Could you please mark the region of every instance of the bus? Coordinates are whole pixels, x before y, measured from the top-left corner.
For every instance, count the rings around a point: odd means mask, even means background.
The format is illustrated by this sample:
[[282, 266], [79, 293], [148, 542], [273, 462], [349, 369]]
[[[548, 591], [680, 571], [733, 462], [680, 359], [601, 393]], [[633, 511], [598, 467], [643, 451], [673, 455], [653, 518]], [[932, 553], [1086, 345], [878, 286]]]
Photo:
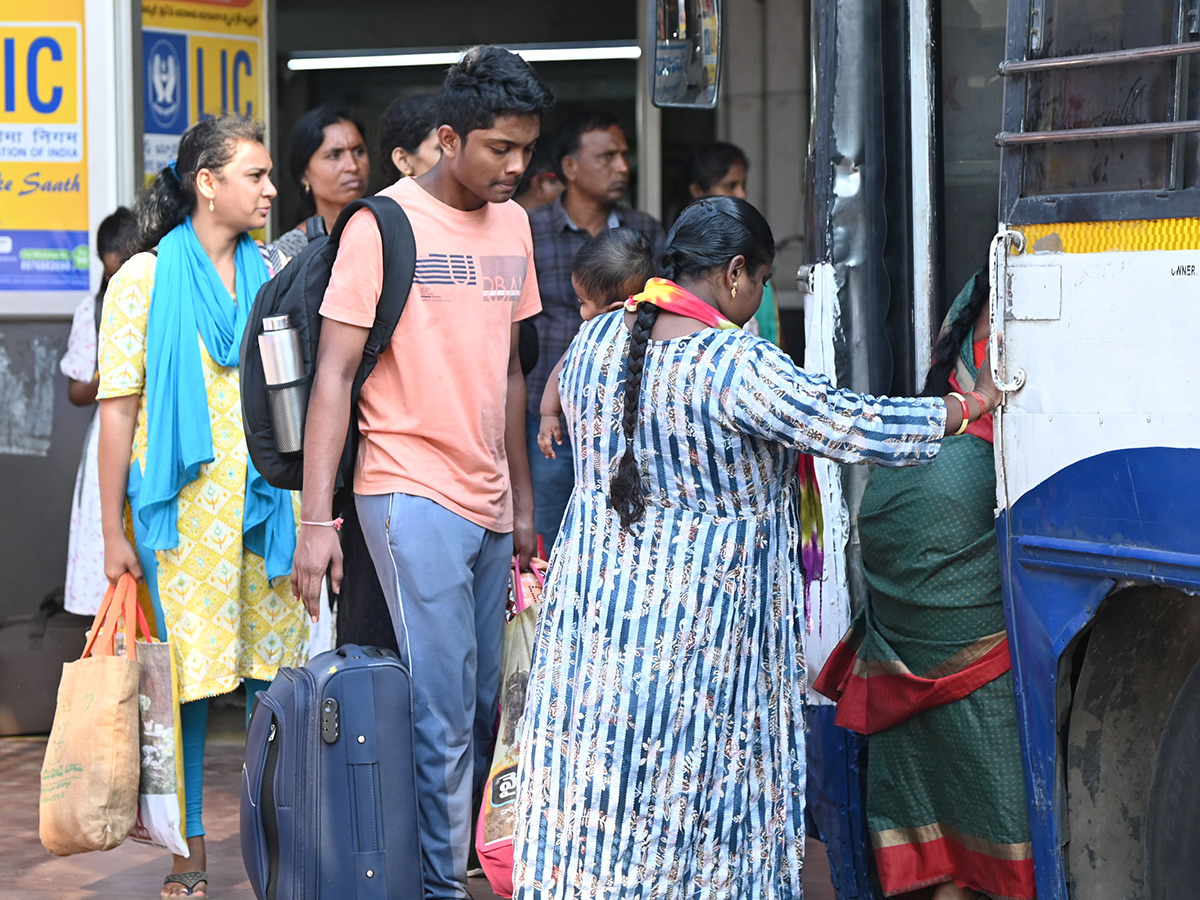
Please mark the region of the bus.
[[[1200, 487], [1200, 355], [1193, 345], [1200, 328], [1200, 0], [826, 0], [811, 3], [812, 117], [809, 160], [808, 259], [798, 278], [807, 305], [806, 365], [857, 391], [906, 395], [920, 389], [936, 330], [958, 288], [981, 266], [989, 273], [992, 373], [1006, 397], [996, 416], [996, 521], [1038, 896], [1044, 900], [1154, 900], [1197, 896], [1200, 880]], [[810, 826], [826, 844], [839, 898], [877, 897], [862, 805], [864, 739], [835, 727], [832, 709], [813, 696], [808, 713]], [[855, 560], [854, 512], [866, 477], [860, 467], [819, 471], [826, 507], [828, 564], [821, 611], [806, 648], [813, 675], [865, 593]]]
[[1196, 896], [1200, 864], [1200, 601], [1200, 410], [1189, 397], [1200, 385], [1200, 358], [1189, 344], [1200, 314], [1200, 5], [1190, 0], [1011, 1], [1004, 59], [997, 69], [1004, 81], [999, 222], [991, 247], [991, 308], [994, 373], [1008, 397], [997, 423], [998, 531], [1019, 718], [1028, 768], [1026, 780], [1040, 898], [1172, 898]]

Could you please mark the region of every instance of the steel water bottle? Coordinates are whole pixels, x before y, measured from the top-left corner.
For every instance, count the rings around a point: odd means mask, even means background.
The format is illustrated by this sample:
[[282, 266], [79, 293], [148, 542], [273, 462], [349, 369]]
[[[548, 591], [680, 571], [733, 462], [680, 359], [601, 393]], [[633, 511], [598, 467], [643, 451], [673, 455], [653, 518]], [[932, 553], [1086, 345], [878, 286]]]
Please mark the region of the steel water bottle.
[[303, 360], [298, 333], [290, 324], [288, 315], [263, 318], [263, 332], [258, 336], [277, 450], [284, 453], [299, 452], [303, 446], [303, 429], [310, 383], [304, 379]]

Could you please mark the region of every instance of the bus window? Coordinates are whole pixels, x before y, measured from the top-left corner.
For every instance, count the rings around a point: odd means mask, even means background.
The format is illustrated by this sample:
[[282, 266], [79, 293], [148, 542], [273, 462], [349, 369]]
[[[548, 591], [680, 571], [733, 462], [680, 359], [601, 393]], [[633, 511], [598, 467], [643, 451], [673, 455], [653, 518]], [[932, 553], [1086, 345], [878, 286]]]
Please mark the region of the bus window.
[[995, 70], [1004, 56], [1007, 0], [943, 0], [940, 11], [940, 100], [943, 208], [943, 274], [942, 293], [946, 308], [983, 262], [996, 224], [1001, 151], [994, 145], [993, 136], [1003, 108], [1003, 85]]
[[[997, 139], [1005, 149], [1005, 209], [1008, 222], [1020, 222], [1020, 199], [1077, 197], [1073, 209], [1086, 210], [1088, 205], [1079, 195], [1110, 195], [1116, 192], [1144, 192], [1148, 195], [1198, 187], [1196, 106], [1200, 99], [1195, 72], [1200, 72], [1200, 45], [1186, 24], [1177, 0], [1152, 4], [1138, 0], [1022, 0], [1030, 23], [1026, 47], [1014, 47], [1012, 39], [1002, 73], [1006, 75], [1005, 130]], [[1094, 210], [1093, 218], [1139, 218], [1149, 209], [1145, 197], [1142, 203], [1125, 204], [1125, 213], [1110, 207]], [[1079, 65], [1079, 56], [1090, 57], [1087, 65]]]

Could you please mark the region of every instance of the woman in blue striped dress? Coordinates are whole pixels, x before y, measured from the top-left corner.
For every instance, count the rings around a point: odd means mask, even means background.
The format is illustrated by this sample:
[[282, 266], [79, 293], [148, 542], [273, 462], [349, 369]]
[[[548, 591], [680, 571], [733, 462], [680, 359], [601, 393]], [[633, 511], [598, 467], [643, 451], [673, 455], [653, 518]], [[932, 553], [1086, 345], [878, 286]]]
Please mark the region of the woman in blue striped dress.
[[758, 306], [775, 250], [764, 218], [745, 201], [722, 196], [687, 207], [669, 235], [663, 263], [674, 283], [657, 278], [626, 307], [587, 323], [568, 350], [559, 386], [575, 452], [575, 488], [551, 560], [521, 737], [522, 753], [514, 879], [517, 900], [675, 900], [801, 899], [805, 795], [803, 611], [799, 560], [797, 454], [808, 452], [845, 462], [908, 465], [933, 460], [945, 432], [981, 415], [997, 396], [988, 383], [970, 400], [872, 398], [832, 389], [825, 378], [804, 373], [776, 346], [739, 330]]

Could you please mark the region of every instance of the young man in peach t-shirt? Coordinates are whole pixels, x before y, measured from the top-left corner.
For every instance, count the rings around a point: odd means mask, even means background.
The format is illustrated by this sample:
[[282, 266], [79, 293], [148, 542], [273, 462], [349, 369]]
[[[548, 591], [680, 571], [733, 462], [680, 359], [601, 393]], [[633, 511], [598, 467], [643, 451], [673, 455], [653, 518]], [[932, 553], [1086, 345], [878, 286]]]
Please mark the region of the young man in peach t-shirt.
[[[413, 226], [417, 252], [416, 276], [397, 330], [360, 395], [359, 424], [362, 435], [354, 482], [357, 513], [390, 610], [400, 650], [413, 675], [415, 749], [423, 873], [427, 899], [466, 897], [466, 861], [472, 833], [472, 793], [486, 775], [499, 687], [504, 610], [513, 553], [526, 565], [534, 547], [533, 509], [525, 431], [525, 387], [517, 353], [519, 322], [541, 310], [527, 214], [511, 199], [540, 133], [540, 114], [554, 103], [549, 89], [521, 58], [498, 47], [474, 47], [449, 71], [439, 99], [441, 162], [420, 177], [405, 178], [381, 192], [402, 204]], [[350, 391], [383, 285], [381, 238], [373, 216], [360, 210], [344, 232], [321, 311], [323, 324], [306, 426], [302, 519], [292, 583], [311, 613], [317, 613], [322, 578], [330, 570], [335, 591], [342, 580], [342, 555], [331, 521], [334, 473], [346, 435]]]

